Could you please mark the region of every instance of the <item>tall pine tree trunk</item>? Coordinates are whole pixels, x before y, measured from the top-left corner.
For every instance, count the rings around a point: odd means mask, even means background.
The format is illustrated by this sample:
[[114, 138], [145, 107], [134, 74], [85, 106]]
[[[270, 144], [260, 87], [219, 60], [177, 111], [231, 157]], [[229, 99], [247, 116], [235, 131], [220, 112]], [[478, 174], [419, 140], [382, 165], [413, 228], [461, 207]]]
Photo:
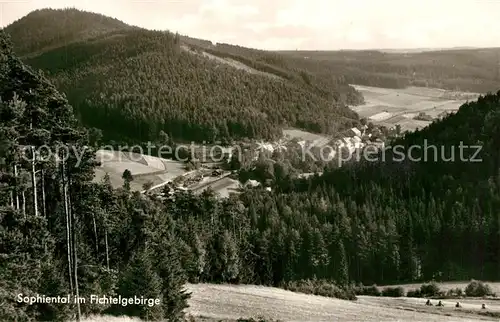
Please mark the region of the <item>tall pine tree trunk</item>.
[[47, 216], [46, 211], [46, 200], [45, 187], [45, 183], [44, 174], [45, 176], [44, 170], [41, 170], [41, 183], [42, 201], [42, 208], [43, 216], [45, 217]]
[[110, 266], [109, 265], [109, 255], [108, 240], [108, 236], [107, 227], [105, 230], [105, 237], [106, 259], [107, 270], [109, 271]]
[[98, 240], [97, 229], [95, 215], [93, 212], [92, 216], [93, 224], [94, 235], [96, 246], [96, 256], [98, 259], [99, 255], [99, 251]]
[[37, 193], [36, 174], [36, 160], [34, 147], [32, 145], [31, 149], [32, 151], [32, 155], [31, 174], [33, 193], [33, 208], [35, 217], [39, 216], [38, 215], [38, 208]]
[[26, 197], [24, 189], [22, 192], [22, 212], [24, 217], [26, 218]]
[[73, 269], [74, 279], [75, 295], [77, 299], [77, 322], [81, 322], [81, 311], [79, 297], [78, 272], [78, 253], [77, 249], [78, 245], [77, 233], [77, 229], [75, 229], [76, 225], [76, 219], [75, 212], [72, 208], [71, 201], [70, 189], [71, 185], [71, 179], [68, 179], [69, 188], [67, 189], [68, 193], [68, 206], [70, 214], [72, 225], [71, 229], [72, 234], [73, 258]]
[[66, 228], [67, 248], [68, 270], [68, 274], [71, 293], [73, 293], [73, 287], [72, 260], [71, 233], [71, 220], [69, 212], [68, 198], [65, 168], [65, 159], [64, 161], [65, 156], [63, 156], [61, 165], [62, 169], [61, 171], [62, 185], [64, 204], [64, 209], [66, 220]]
[[14, 164], [14, 175], [16, 182], [15, 198], [16, 202], [16, 209], [18, 210], [20, 209], [20, 205], [19, 196], [17, 192], [18, 185], [17, 184], [18, 175], [17, 166], [18, 165]]

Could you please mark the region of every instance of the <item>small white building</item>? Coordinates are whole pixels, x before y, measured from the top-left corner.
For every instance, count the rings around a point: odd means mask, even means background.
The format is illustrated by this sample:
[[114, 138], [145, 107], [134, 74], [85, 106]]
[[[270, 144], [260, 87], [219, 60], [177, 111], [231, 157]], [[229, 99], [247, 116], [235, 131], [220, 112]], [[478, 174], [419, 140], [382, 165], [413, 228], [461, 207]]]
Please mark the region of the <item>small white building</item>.
[[245, 186], [256, 187], [260, 185], [260, 184], [261, 183], [256, 180], [249, 179], [245, 184]]
[[354, 134], [356, 136], [361, 136], [362, 134], [362, 133], [358, 128], [354, 127], [352, 128], [351, 129], [351, 130]]

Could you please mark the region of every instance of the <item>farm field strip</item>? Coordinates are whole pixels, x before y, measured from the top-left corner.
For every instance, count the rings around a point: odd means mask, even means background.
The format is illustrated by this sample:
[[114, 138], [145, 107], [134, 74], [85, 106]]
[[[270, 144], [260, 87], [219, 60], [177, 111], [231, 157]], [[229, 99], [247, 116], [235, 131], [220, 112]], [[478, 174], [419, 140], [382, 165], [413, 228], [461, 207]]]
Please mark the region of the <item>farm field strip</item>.
[[403, 89], [393, 89], [370, 87], [366, 86], [352, 85], [363, 94], [366, 104], [352, 107], [352, 109], [362, 117], [366, 117], [375, 123], [392, 127], [397, 124], [401, 125], [402, 130], [413, 130], [427, 126], [430, 121], [414, 120], [412, 119], [421, 112], [425, 113], [434, 118], [438, 117], [441, 112], [448, 111], [455, 111], [470, 98], [475, 98], [480, 94], [455, 92], [434, 88], [428, 88], [410, 87]]
[[189, 302], [190, 306], [186, 311], [194, 316], [202, 316], [221, 319], [237, 319], [243, 317], [255, 317], [260, 316], [287, 321], [408, 321], [414, 322], [419, 321], [477, 321], [477, 318], [469, 318], [461, 316], [449, 316], [382, 306], [376, 303], [360, 303], [318, 296], [298, 293], [270, 287], [247, 285], [222, 285], [200, 284], [187, 284], [187, 290], [193, 293]]

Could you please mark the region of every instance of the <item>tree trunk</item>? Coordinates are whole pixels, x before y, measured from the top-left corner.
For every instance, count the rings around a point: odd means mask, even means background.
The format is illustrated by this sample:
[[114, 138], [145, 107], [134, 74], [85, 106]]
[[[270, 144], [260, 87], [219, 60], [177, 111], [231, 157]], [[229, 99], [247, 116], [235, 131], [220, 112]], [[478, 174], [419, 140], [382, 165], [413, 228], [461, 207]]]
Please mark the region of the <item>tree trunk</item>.
[[14, 195], [12, 189], [10, 192], [10, 205], [13, 209], [14, 207]]
[[68, 274], [71, 293], [73, 293], [73, 287], [72, 260], [72, 256], [71, 237], [70, 239], [71, 231], [71, 220], [69, 212], [68, 197], [66, 182], [65, 165], [63, 156], [62, 163], [62, 168], [61, 172], [62, 184], [64, 204], [64, 208], [66, 220], [66, 228], [67, 246], [68, 268]]
[[18, 175], [17, 166], [18, 165], [14, 164], [14, 176], [16, 180], [16, 189], [15, 193], [16, 205], [16, 209], [18, 210], [20, 209], [20, 205], [19, 196], [17, 192], [17, 187], [18, 189], [17, 183], [17, 179]]
[[45, 176], [44, 170], [41, 170], [41, 183], [42, 201], [42, 206], [43, 216], [45, 217], [47, 216], [46, 211], [46, 198], [45, 189], [45, 185], [44, 174]]
[[95, 217], [95, 216], [94, 212], [92, 215], [93, 223], [94, 236], [96, 245], [96, 256], [98, 259], [99, 255], [99, 251], [98, 240], [97, 229]]
[[109, 255], [108, 242], [108, 238], [107, 227], [105, 230], [105, 240], [106, 256], [106, 261], [107, 269], [109, 272]]
[[23, 189], [22, 194], [22, 209], [23, 215], [26, 219], [26, 199], [25, 192]]
[[36, 174], [36, 159], [34, 147], [33, 146], [31, 147], [32, 153], [32, 158], [31, 171], [33, 194], [33, 204], [34, 214], [36, 218], [38, 215], [38, 210], [37, 193]]
[[76, 228], [77, 224], [75, 212], [72, 206], [71, 199], [71, 178], [68, 176], [67, 185], [68, 207], [70, 215], [72, 225], [71, 229], [72, 235], [73, 265], [74, 282], [75, 290], [75, 295], [77, 299], [77, 322], [80, 322], [81, 318], [81, 311], [79, 297], [78, 272], [78, 240], [77, 235], [78, 237], [78, 231]]

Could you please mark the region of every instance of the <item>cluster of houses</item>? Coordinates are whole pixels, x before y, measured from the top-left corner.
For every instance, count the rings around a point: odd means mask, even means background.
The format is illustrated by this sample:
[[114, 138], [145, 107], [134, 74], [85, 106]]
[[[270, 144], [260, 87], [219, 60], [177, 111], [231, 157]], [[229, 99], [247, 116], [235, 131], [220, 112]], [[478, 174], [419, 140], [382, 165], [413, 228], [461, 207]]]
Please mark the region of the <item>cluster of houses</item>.
[[354, 153], [357, 150], [367, 146], [374, 146], [379, 149], [383, 149], [385, 145], [383, 141], [380, 138], [372, 139], [372, 134], [366, 131], [367, 127], [366, 125], [361, 127], [361, 130], [356, 127], [351, 128], [348, 134], [351, 134], [351, 136], [347, 136], [337, 140], [333, 142], [337, 149], [346, 148], [350, 153]]
[[[382, 139], [377, 138], [367, 131], [368, 127], [365, 125], [360, 128], [354, 127], [347, 131], [346, 136], [330, 142], [329, 144], [331, 147], [330, 157], [334, 157], [339, 150], [345, 148], [352, 154], [357, 150], [367, 146], [374, 146], [379, 150], [383, 149], [385, 145]], [[255, 161], [258, 157], [259, 153], [264, 151], [272, 153], [276, 150], [282, 149], [287, 150], [285, 143], [281, 142], [273, 143], [263, 142], [259, 142], [254, 155]], [[307, 143], [304, 140], [298, 142], [302, 147]], [[318, 147], [322, 147], [329, 142], [325, 140], [325, 144], [319, 144]]]

